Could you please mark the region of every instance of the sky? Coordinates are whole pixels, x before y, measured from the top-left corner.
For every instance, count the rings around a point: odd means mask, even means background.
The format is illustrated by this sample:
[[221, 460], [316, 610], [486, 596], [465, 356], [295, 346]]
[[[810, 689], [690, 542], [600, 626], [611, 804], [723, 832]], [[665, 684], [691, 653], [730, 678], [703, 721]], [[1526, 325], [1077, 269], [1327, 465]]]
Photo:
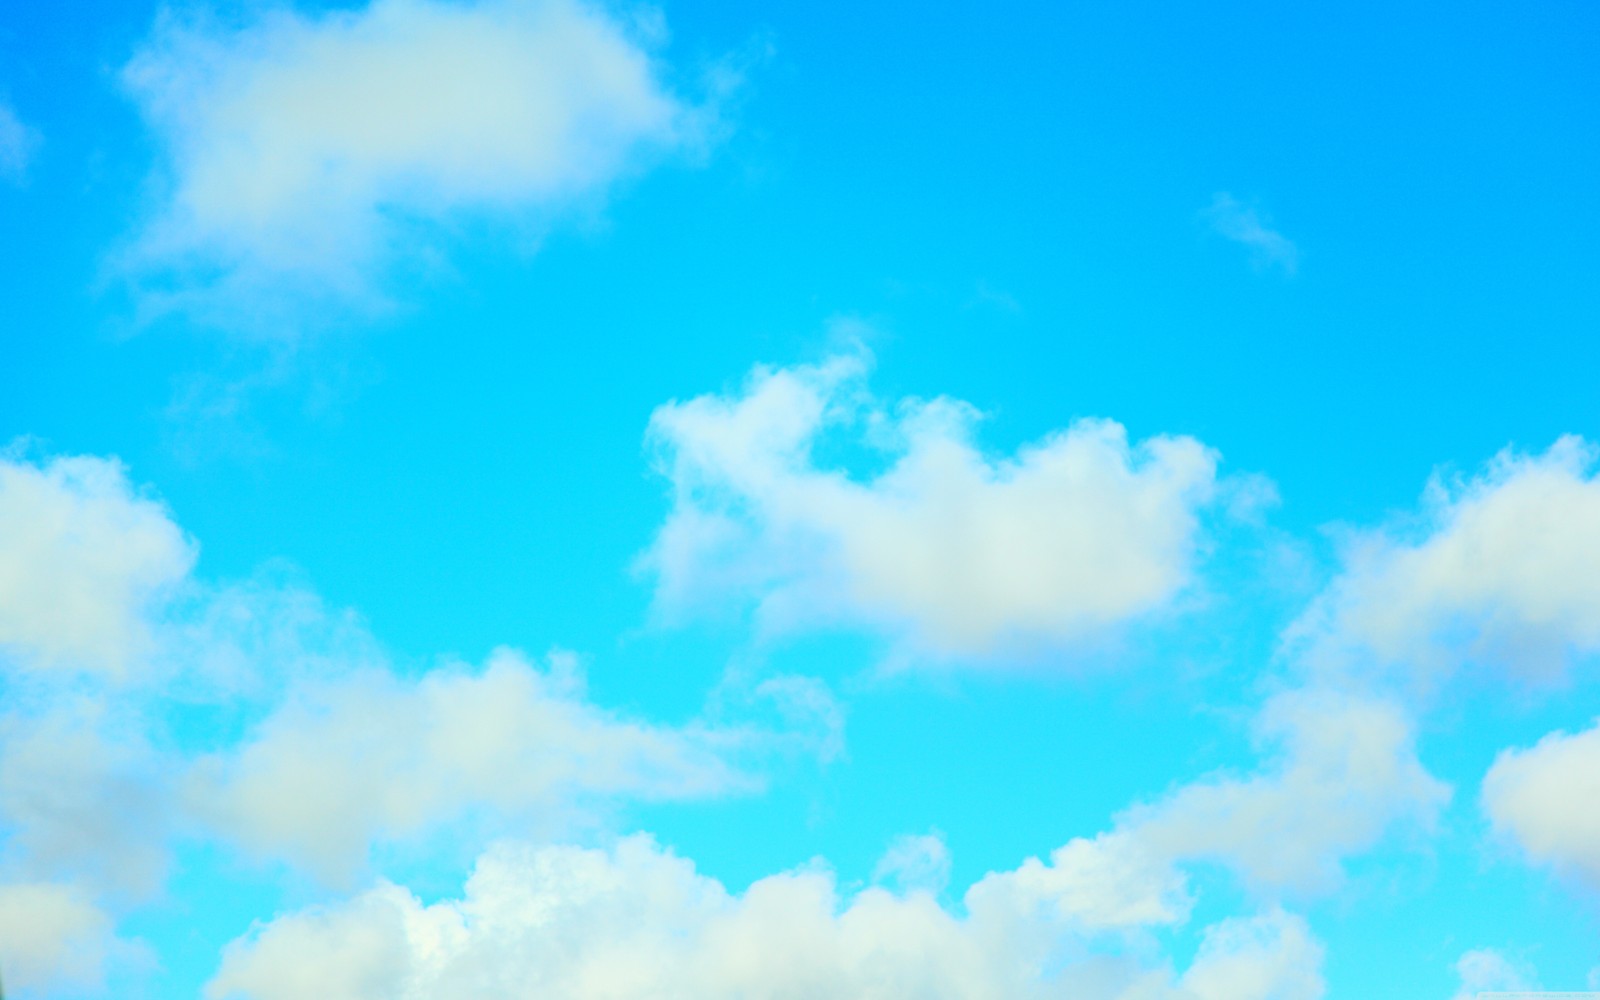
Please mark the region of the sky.
[[0, 972], [7, 998], [654, 1000], [1334, 1000], [1600, 988], [1600, 158], [1600, 11], [1588, 4], [941, 4], [601, 4], [583, 0], [382, 0], [336, 3], [3, 0], [0, 18]]

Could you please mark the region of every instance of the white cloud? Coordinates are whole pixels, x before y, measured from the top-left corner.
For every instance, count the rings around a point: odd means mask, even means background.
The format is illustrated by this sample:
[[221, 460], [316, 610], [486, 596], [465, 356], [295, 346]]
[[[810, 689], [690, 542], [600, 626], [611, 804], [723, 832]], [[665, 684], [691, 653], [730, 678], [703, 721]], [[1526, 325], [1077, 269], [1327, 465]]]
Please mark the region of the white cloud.
[[1451, 484], [1436, 476], [1426, 492], [1421, 532], [1390, 531], [1358, 536], [1349, 547], [1341, 574], [1290, 632], [1291, 641], [1308, 645], [1312, 656], [1364, 654], [1385, 662], [1402, 662], [1435, 669], [1469, 659], [1492, 662], [1525, 675], [1547, 675], [1574, 656], [1600, 651], [1600, 479], [1595, 478], [1596, 449], [1577, 437], [1562, 437], [1542, 456], [1503, 451], [1477, 477]]
[[[868, 360], [861, 353], [840, 355], [816, 366], [755, 369], [741, 391], [664, 404], [653, 414], [648, 435], [673, 486], [674, 507], [643, 563], [657, 575], [659, 608], [670, 616], [730, 595], [755, 599], [762, 626], [780, 631], [828, 620], [861, 621], [907, 637], [924, 649], [947, 654], [983, 653], [1013, 642], [1069, 642], [1096, 635], [1168, 605], [1190, 581], [1202, 540], [1201, 513], [1219, 494], [1216, 453], [1192, 438], [1159, 436], [1131, 445], [1122, 426], [1107, 420], [1082, 420], [1002, 459], [985, 456], [973, 441], [974, 407], [945, 397], [880, 406], [865, 389]], [[819, 459], [819, 452], [841, 431], [890, 461], [885, 471], [861, 480]]]
[[1538, 989], [1537, 980], [1529, 969], [1514, 963], [1497, 950], [1485, 948], [1468, 951], [1461, 956], [1454, 967], [1461, 983], [1454, 1000], [1476, 1000], [1480, 993], [1491, 991], [1530, 991]]
[[0, 455], [0, 663], [27, 670], [85, 670], [108, 676], [121, 676], [151, 648], [152, 637], [144, 617], [147, 608], [188, 574], [196, 552], [161, 504], [136, 493], [117, 461], [91, 457], [60, 457], [40, 465]]
[[1215, 195], [1211, 204], [1202, 214], [1215, 233], [1229, 240], [1243, 245], [1250, 251], [1253, 263], [1259, 268], [1278, 266], [1288, 275], [1293, 275], [1298, 269], [1299, 251], [1295, 244], [1270, 226], [1269, 222], [1254, 208], [1242, 204], [1229, 193], [1222, 192]]
[[40, 144], [40, 138], [38, 132], [21, 121], [9, 104], [0, 101], [0, 179], [19, 184], [25, 177], [27, 170]]
[[1193, 966], [1176, 982], [1164, 966], [1145, 967], [1130, 958], [1085, 954], [1046, 925], [1020, 926], [952, 915], [924, 891], [901, 895], [872, 887], [842, 900], [831, 872], [814, 866], [761, 879], [739, 896], [640, 835], [604, 850], [501, 844], [481, 857], [461, 899], [424, 905], [403, 888], [385, 884], [350, 901], [280, 917], [230, 946], [206, 994], [214, 999], [293, 1000], [309, 995], [336, 995], [348, 1000], [467, 996], [484, 999], [534, 995], [573, 1000], [626, 1000], [667, 996], [761, 1000], [793, 998], [1016, 1000], [1093, 996], [1110, 1000], [1309, 1000], [1320, 997], [1320, 951], [1301, 920], [1278, 912], [1210, 927]]
[[547, 669], [537, 669], [515, 652], [502, 649], [478, 674], [456, 669], [435, 670], [410, 683], [384, 673], [365, 672], [330, 683], [302, 685], [240, 745], [198, 762], [187, 786], [190, 808], [214, 828], [255, 854], [288, 858], [331, 878], [346, 876], [364, 860], [371, 843], [410, 839], [485, 813], [554, 826], [577, 804], [619, 797], [646, 800], [700, 797], [749, 788], [752, 783], [725, 760], [739, 734], [692, 725], [678, 730], [617, 717], [586, 701], [574, 656], [555, 653]]
[[1186, 920], [1192, 903], [1181, 866], [1200, 862], [1221, 863], [1261, 893], [1324, 891], [1339, 884], [1342, 859], [1374, 846], [1392, 826], [1407, 821], [1429, 826], [1450, 796], [1449, 788], [1430, 776], [1416, 758], [1408, 719], [1393, 705], [1324, 692], [1291, 692], [1269, 702], [1257, 722], [1260, 736], [1284, 744], [1279, 761], [1259, 774], [1242, 778], [1219, 776], [1196, 780], [1151, 804], [1132, 807], [1118, 817], [1111, 831], [1094, 838], [1077, 838], [1053, 852], [1049, 865], [1032, 859], [1015, 870], [986, 877], [968, 896], [974, 905], [1031, 913], [1043, 908], [1090, 930], [1177, 924]]
[[376, 0], [363, 8], [302, 15], [286, 8], [269, 10], [242, 28], [164, 18], [124, 71], [124, 80], [163, 144], [169, 173], [167, 198], [135, 248], [136, 264], [150, 273], [175, 268], [177, 292], [253, 293], [290, 279], [304, 288], [337, 295], [366, 294], [373, 270], [419, 237], [414, 223], [445, 221], [467, 211], [538, 220], [580, 199], [593, 199], [655, 155], [702, 141], [712, 112], [686, 103], [669, 88], [651, 50], [664, 29], [646, 17], [629, 23], [583, 0]]
[[112, 920], [81, 892], [69, 886], [49, 883], [0, 884], [0, 969], [8, 993], [22, 997], [53, 994], [60, 990], [95, 990], [102, 985], [109, 963], [130, 950], [130, 946], [114, 937]]
[[1483, 781], [1483, 804], [1496, 829], [1515, 840], [1532, 860], [1585, 876], [1600, 887], [1600, 722], [1577, 734], [1551, 733], [1529, 749], [1508, 749], [1499, 754]]

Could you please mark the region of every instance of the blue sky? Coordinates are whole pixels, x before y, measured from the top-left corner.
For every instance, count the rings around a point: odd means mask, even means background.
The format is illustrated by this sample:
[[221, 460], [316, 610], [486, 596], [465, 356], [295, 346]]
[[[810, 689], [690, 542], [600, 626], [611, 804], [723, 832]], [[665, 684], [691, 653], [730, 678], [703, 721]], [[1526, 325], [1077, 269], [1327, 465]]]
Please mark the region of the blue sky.
[[7, 4], [0, 18], [0, 978], [14, 997], [1038, 998], [1220, 1000], [1473, 996], [1484, 989], [1600, 990], [1600, 465], [1597, 12], [1584, 5], [1155, 5], [597, 5], [577, 0], [375, 0], [371, 4]]

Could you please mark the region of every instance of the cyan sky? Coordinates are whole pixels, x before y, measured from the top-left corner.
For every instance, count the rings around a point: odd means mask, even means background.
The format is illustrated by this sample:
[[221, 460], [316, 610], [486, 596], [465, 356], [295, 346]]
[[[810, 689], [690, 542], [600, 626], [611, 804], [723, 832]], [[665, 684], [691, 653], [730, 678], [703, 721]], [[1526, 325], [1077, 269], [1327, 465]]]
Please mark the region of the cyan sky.
[[[7, 4], [0, 18], [0, 443], [0, 783], [0, 972], [10, 996], [524, 996], [483, 985], [497, 975], [556, 997], [1077, 996], [1090, 1000], [1441, 997], [1499, 988], [1600, 989], [1599, 479], [1600, 309], [1600, 13], [1584, 5], [1366, 4], [1312, 12], [1265, 4], [667, 5], [381, 0], [371, 5]], [[446, 907], [489, 846], [543, 854], [498, 868], [501, 906], [440, 953], [366, 894], [385, 879]], [[644, 832], [741, 900], [673, 902], [652, 853], [629, 855]], [[604, 850], [617, 900], [582, 908], [583, 866], [565, 848]], [[838, 897], [802, 935], [797, 893], [832, 870]], [[751, 883], [793, 871], [767, 914]], [[548, 910], [565, 934], [504, 930]], [[565, 872], [571, 885], [518, 883], [531, 870]], [[322, 764], [350, 787], [316, 798]], [[659, 957], [634, 932], [673, 942]]]

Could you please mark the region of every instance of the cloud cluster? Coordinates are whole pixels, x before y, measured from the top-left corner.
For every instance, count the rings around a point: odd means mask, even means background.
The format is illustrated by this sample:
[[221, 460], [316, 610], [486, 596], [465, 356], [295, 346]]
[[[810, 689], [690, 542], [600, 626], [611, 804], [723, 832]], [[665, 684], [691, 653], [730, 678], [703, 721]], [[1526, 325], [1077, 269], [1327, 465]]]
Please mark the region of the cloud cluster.
[[368, 293], [373, 270], [389, 262], [402, 235], [415, 243], [418, 225], [484, 212], [538, 219], [582, 199], [592, 199], [654, 157], [701, 143], [713, 113], [676, 96], [651, 52], [665, 29], [650, 19], [623, 21], [602, 6], [578, 0], [376, 0], [364, 7], [309, 14], [271, 8], [243, 26], [165, 17], [124, 71], [125, 84], [155, 131], [166, 157], [165, 198], [133, 250], [135, 267], [148, 275], [165, 273], [170, 291], [250, 295], [291, 281], [303, 289], [343, 295]]
[[1193, 963], [1181, 976], [1125, 958], [1093, 954], [1046, 923], [1018, 924], [976, 908], [965, 918], [945, 910], [926, 892], [895, 893], [872, 887], [843, 899], [832, 873], [814, 866], [763, 878], [738, 895], [644, 836], [633, 836], [603, 850], [502, 843], [480, 858], [461, 898], [425, 905], [404, 889], [387, 883], [348, 901], [280, 917], [231, 945], [206, 994], [215, 1000], [292, 1000], [313, 993], [356, 1000], [456, 996], [487, 1000], [534, 995], [574, 1000], [636, 1000], [677, 997], [717, 1000], [822, 997], [947, 1000], [1019, 1000], [1092, 996], [1112, 1000], [1313, 1000], [1322, 995], [1321, 950], [1302, 920], [1278, 910], [1209, 927]]
[[[864, 622], [939, 654], [981, 654], [1016, 643], [1066, 643], [1091, 638], [1167, 606], [1190, 582], [1202, 540], [1202, 514], [1219, 496], [1216, 453], [1192, 438], [1160, 436], [1132, 444], [1121, 426], [1109, 420], [1082, 420], [1004, 458], [987, 457], [974, 442], [975, 408], [947, 398], [880, 404], [866, 390], [867, 357], [851, 352], [812, 366], [755, 369], [739, 392], [668, 403], [653, 413], [648, 436], [672, 485], [673, 509], [643, 563], [657, 576], [659, 607], [672, 615], [735, 593], [755, 602], [762, 627], [779, 631], [832, 620]], [[820, 458], [840, 433], [888, 462], [880, 473], [861, 478]]]
[[1355, 536], [1340, 575], [1293, 629], [1294, 641], [1308, 645], [1314, 657], [1362, 657], [1434, 670], [1450, 669], [1465, 661], [1489, 662], [1526, 677], [1548, 676], [1575, 656], [1600, 652], [1600, 480], [1595, 476], [1596, 448], [1578, 437], [1567, 436], [1540, 456], [1503, 451], [1478, 476], [1452, 484], [1436, 476], [1427, 490], [1420, 526]]
[[[327, 611], [313, 594], [263, 579], [226, 587], [207, 584], [193, 575], [197, 549], [158, 500], [134, 488], [118, 462], [88, 456], [29, 460], [0, 459], [0, 781], [0, 962], [10, 987], [66, 988], [93, 984], [138, 950], [114, 937], [115, 916], [159, 893], [175, 846], [195, 838], [294, 864], [324, 878], [349, 877], [378, 845], [415, 842], [446, 831], [469, 853], [506, 829], [557, 831], [583, 811], [632, 801], [698, 798], [749, 790], [760, 780], [747, 766], [786, 746], [821, 747], [840, 738], [821, 683], [792, 677], [762, 696], [777, 703], [781, 726], [648, 723], [606, 709], [589, 700], [576, 656], [556, 652], [540, 667], [513, 650], [499, 650], [479, 671], [451, 663], [407, 679], [396, 672], [360, 623]], [[173, 714], [188, 711], [229, 719], [227, 742], [210, 748], [179, 737]]]

